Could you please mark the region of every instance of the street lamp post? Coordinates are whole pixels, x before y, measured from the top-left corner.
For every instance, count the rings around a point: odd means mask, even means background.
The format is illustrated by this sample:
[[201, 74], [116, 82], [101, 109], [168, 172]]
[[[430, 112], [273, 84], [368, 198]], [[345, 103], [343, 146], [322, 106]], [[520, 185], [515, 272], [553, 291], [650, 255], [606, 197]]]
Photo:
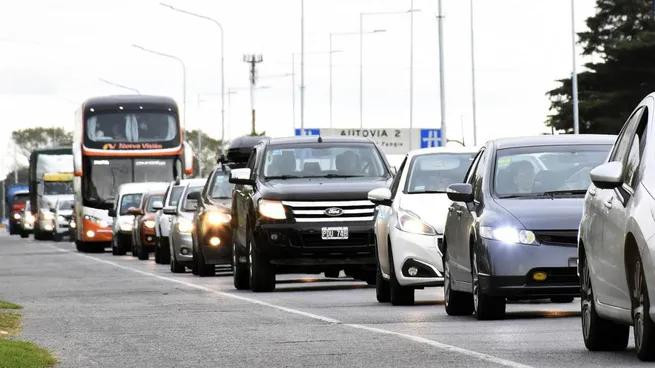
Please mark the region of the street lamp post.
[[578, 94], [578, 84], [576, 66], [576, 50], [575, 15], [575, 1], [571, 0], [571, 19], [572, 41], [572, 93], [573, 115], [573, 120], [574, 134], [579, 134], [579, 117]]
[[[183, 125], [186, 129], [186, 103], [187, 99], [186, 76], [186, 66], [183, 60], [176, 56], [169, 54], [146, 48], [140, 45], [136, 44], [132, 44], [132, 47], [136, 48], [142, 51], [163, 57], [175, 60], [180, 64], [182, 68], [183, 88], [183, 99], [182, 103], [183, 109], [183, 118], [182, 116]], [[198, 155], [200, 155], [200, 151], [202, 143], [201, 140], [200, 128], [198, 134]], [[201, 164], [201, 160], [199, 158], [199, 171], [200, 173], [202, 168]]]
[[[359, 56], [360, 60], [359, 71], [359, 77], [360, 89], [359, 94], [360, 116], [360, 129], [364, 128], [363, 127], [363, 57], [363, 43], [364, 27], [363, 22], [365, 16], [382, 15], [386, 15], [409, 14], [421, 10], [410, 8], [409, 10], [403, 11], [377, 12], [364, 12], [360, 13], [359, 28], [359, 41], [360, 45]], [[410, 70], [410, 87], [414, 86], [413, 85], [413, 70]], [[414, 69], [412, 63], [410, 63], [410, 69]], [[409, 36], [413, 38], [413, 33]], [[413, 44], [413, 39], [409, 42]], [[410, 106], [410, 110], [413, 108]], [[411, 112], [410, 115], [411, 118]]]
[[165, 3], [159, 3], [163, 6], [175, 11], [192, 16], [209, 21], [216, 25], [220, 31], [220, 52], [221, 54], [220, 59], [221, 97], [221, 141], [224, 141], [225, 137], [225, 91], [224, 68], [224, 30], [222, 25], [219, 21], [215, 19], [210, 17], [185, 10], [177, 8], [169, 4]]
[[472, 86], [472, 109], [473, 131], [473, 142], [474, 146], [477, 146], [477, 123], [476, 90], [475, 67], [475, 49], [474, 44], [475, 40], [474, 33], [474, 13], [473, 0], [470, 0], [470, 42], [471, 64]]
[[[444, 17], [442, 11], [442, 0], [438, 0], [438, 13], [437, 17], [438, 21], [438, 39], [439, 61], [440, 94], [440, 108], [441, 126], [442, 142], [444, 146], [448, 143], [447, 134], [446, 113], [445, 92], [445, 72], [443, 40], [443, 23]], [[462, 133], [463, 135], [463, 128]]]
[[[338, 36], [358, 35], [360, 32], [334, 32], [330, 33], [329, 46], [329, 108], [330, 124], [330, 128], [334, 127], [333, 126], [333, 54], [340, 51], [336, 50], [337, 51], [333, 50], [333, 37]], [[365, 34], [386, 32], [386, 29], [377, 29], [369, 32], [365, 32]]]

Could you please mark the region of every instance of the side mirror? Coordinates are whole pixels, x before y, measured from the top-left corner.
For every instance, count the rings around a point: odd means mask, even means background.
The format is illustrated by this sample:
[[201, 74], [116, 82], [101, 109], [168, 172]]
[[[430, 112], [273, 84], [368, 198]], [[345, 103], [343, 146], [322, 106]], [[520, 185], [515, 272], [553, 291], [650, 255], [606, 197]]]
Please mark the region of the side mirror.
[[144, 211], [139, 208], [134, 207], [130, 207], [127, 212], [128, 212], [128, 214], [135, 216], [139, 216], [145, 214], [142, 212]]
[[108, 216], [111, 217], [116, 217], [116, 210], [113, 208], [112, 208], [108, 210]]
[[255, 181], [251, 179], [251, 170], [248, 168], [241, 168], [239, 169], [235, 169], [230, 172], [229, 182], [233, 184], [248, 185], [254, 185]]
[[461, 183], [457, 183], [459, 184], [454, 184], [450, 185], [447, 189], [447, 195], [450, 200], [456, 202], [462, 202], [469, 203], [474, 201], [473, 193], [473, 188], [471, 184]]
[[368, 199], [376, 205], [391, 206], [392, 202], [391, 198], [392, 194], [388, 188], [377, 188], [368, 192]]
[[152, 204], [152, 208], [156, 211], [163, 209], [163, 202], [161, 201], [156, 201]]
[[187, 199], [187, 201], [185, 203], [184, 210], [190, 212], [197, 210], [198, 204], [197, 200], [193, 199]]
[[199, 201], [201, 198], [201, 192], [192, 192], [187, 195], [187, 199], [190, 200]]
[[601, 189], [613, 189], [622, 185], [623, 181], [623, 164], [617, 161], [605, 163], [591, 170], [590, 175], [591, 180], [595, 186]]
[[163, 213], [167, 215], [175, 215], [177, 214], [177, 210], [175, 206], [168, 206], [163, 208]]

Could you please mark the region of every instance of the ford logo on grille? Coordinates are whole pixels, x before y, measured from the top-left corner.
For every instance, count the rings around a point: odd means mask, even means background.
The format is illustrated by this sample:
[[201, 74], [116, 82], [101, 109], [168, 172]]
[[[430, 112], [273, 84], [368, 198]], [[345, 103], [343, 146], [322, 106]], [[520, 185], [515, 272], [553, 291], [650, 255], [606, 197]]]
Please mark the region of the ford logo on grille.
[[343, 210], [341, 208], [335, 207], [331, 207], [329, 208], [328, 208], [324, 211], [325, 215], [332, 217], [334, 217], [339, 216], [343, 214]]

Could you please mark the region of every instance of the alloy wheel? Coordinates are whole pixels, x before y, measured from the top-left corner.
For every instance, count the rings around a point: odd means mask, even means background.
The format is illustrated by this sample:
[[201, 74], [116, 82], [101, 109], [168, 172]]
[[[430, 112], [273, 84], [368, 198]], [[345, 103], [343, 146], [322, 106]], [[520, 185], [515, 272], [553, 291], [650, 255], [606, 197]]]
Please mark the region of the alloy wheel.
[[583, 332], [585, 339], [589, 339], [591, 326], [591, 318], [593, 298], [593, 293], [589, 274], [589, 270], [585, 259], [585, 263], [583, 263], [582, 277], [581, 284], [581, 299], [582, 321], [582, 326]]
[[637, 303], [633, 311], [634, 331], [635, 345], [637, 350], [639, 350], [643, 342], [644, 326], [644, 306], [645, 302], [642, 284], [643, 283], [642, 268], [640, 260], [637, 260], [634, 269], [634, 277], [633, 281], [634, 289], [634, 297]]

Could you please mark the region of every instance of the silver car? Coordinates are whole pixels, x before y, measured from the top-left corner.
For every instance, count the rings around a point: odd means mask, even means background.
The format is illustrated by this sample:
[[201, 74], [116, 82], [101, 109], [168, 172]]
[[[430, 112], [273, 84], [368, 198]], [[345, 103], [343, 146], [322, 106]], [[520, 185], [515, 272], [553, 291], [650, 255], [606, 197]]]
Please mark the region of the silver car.
[[159, 264], [170, 264], [170, 251], [169, 237], [172, 219], [172, 215], [168, 215], [163, 212], [163, 207], [172, 207], [177, 208], [178, 202], [188, 180], [182, 180], [180, 181], [175, 181], [170, 183], [165, 193], [163, 202], [161, 208], [155, 208], [157, 211], [155, 215], [155, 235], [156, 239], [155, 254], [155, 262]]
[[54, 239], [57, 241], [61, 240], [63, 236], [72, 234], [70, 230], [70, 225], [72, 221], [74, 202], [74, 198], [72, 194], [68, 196], [60, 196], [55, 205], [55, 220]]
[[377, 257], [376, 295], [379, 302], [389, 302], [393, 305], [405, 305], [414, 303], [414, 289], [423, 287], [443, 285], [443, 276], [442, 255], [439, 250], [438, 245], [442, 239], [449, 206], [452, 202], [447, 197], [446, 190], [449, 185], [463, 180], [477, 150], [466, 148], [441, 148], [435, 148], [415, 150], [407, 154], [401, 163], [390, 189], [386, 188], [373, 189], [367, 198], [378, 205], [375, 226]]
[[585, 345], [590, 350], [624, 350], [628, 344], [630, 324], [634, 326], [635, 348], [640, 360], [655, 360], [655, 309], [650, 303], [650, 295], [655, 295], [655, 168], [652, 164], [655, 145], [649, 144], [655, 137], [651, 112], [655, 109], [655, 94], [651, 94], [640, 103], [625, 124], [606, 162], [590, 172], [592, 183], [586, 195], [578, 245], [579, 256], [578, 269], [581, 280], [581, 292], [582, 328]]
[[191, 268], [193, 260], [193, 240], [192, 235], [194, 215], [197, 207], [201, 192], [207, 179], [192, 179], [187, 181], [176, 207], [170, 206], [164, 207], [163, 213], [171, 216], [171, 224], [168, 238], [170, 254], [170, 268], [172, 273], [184, 273], [187, 267]]

